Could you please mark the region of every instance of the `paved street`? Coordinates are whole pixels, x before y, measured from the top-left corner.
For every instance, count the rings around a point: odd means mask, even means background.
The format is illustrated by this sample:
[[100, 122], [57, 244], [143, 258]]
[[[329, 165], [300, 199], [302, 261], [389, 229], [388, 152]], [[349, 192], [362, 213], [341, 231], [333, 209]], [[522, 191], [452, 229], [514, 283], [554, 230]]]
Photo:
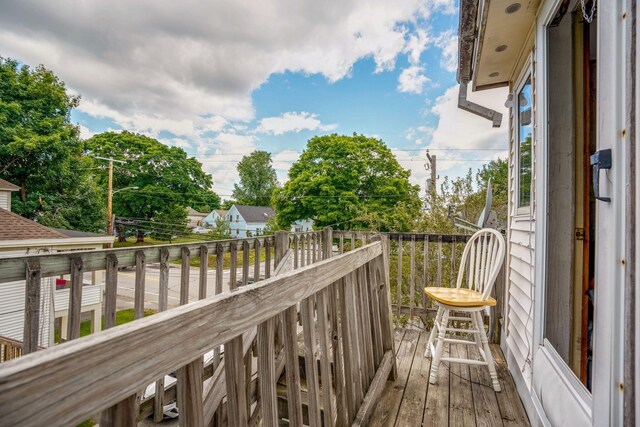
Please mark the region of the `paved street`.
[[[135, 283], [135, 271], [133, 270], [123, 270], [118, 273], [118, 290], [117, 309], [133, 308], [133, 303]], [[158, 310], [159, 280], [159, 264], [149, 264], [146, 269], [145, 290], [145, 308]], [[169, 274], [169, 280], [168, 303], [169, 308], [177, 307], [179, 305], [180, 293], [180, 289], [181, 267], [177, 265], [170, 265]], [[195, 267], [191, 267], [189, 277], [189, 302], [196, 301], [198, 298], [199, 280], [200, 276], [199, 268]], [[215, 295], [216, 272], [214, 268], [208, 271], [207, 290], [207, 296]], [[224, 270], [223, 292], [229, 291], [230, 274], [231, 270]], [[239, 283], [242, 278], [242, 268], [238, 268], [236, 276]], [[253, 265], [250, 266], [249, 273], [249, 278], [253, 281]], [[261, 275], [264, 275], [264, 261], [260, 266]]]

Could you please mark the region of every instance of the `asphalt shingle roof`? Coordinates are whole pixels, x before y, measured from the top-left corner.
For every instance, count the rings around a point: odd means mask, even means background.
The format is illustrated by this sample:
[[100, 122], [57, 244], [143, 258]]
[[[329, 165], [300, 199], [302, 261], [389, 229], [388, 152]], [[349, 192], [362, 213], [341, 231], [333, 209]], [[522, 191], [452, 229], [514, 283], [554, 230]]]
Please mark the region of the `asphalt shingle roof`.
[[63, 239], [67, 237], [62, 233], [16, 214], [1, 208], [0, 209], [0, 241], [5, 240], [19, 240], [42, 239]]
[[268, 219], [276, 215], [275, 211], [271, 207], [255, 206], [235, 205], [240, 214], [244, 219], [248, 223], [266, 223]]
[[16, 191], [20, 189], [20, 187], [0, 178], [0, 190], [3, 190]]

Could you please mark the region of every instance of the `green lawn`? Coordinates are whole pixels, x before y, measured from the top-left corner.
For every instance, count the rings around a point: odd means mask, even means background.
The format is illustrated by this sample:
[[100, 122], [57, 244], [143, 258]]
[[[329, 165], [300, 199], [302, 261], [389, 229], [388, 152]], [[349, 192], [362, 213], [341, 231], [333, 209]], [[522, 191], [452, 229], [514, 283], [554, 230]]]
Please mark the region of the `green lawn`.
[[[125, 309], [116, 312], [116, 326], [130, 322], [134, 320], [134, 309]], [[91, 321], [86, 321], [81, 323], [80, 328], [80, 335], [81, 337], [89, 335], [91, 332]], [[60, 340], [60, 331], [55, 329], [54, 336], [54, 342], [59, 344]], [[145, 309], [144, 314], [145, 317], [156, 313], [156, 311], [149, 309]], [[101, 326], [104, 330], [104, 319], [103, 317]]]

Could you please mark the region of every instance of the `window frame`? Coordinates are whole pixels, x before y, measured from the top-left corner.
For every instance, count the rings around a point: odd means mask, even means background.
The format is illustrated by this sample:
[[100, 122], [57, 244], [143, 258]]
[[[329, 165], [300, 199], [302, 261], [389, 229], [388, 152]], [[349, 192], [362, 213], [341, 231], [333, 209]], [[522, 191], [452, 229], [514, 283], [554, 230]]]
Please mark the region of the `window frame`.
[[[535, 83], [533, 77], [532, 61], [529, 57], [523, 68], [521, 74], [514, 87], [512, 111], [513, 111], [513, 132], [514, 154], [514, 199], [515, 215], [516, 219], [524, 219], [529, 220], [533, 211], [534, 198], [535, 194], [534, 175], [534, 145], [536, 140], [535, 129], [535, 118], [534, 114], [535, 108], [534, 87]], [[532, 92], [531, 101], [531, 127], [532, 131], [531, 154], [531, 175], [529, 205], [524, 206], [520, 206], [520, 122], [519, 101], [518, 97], [525, 86], [528, 81]]]

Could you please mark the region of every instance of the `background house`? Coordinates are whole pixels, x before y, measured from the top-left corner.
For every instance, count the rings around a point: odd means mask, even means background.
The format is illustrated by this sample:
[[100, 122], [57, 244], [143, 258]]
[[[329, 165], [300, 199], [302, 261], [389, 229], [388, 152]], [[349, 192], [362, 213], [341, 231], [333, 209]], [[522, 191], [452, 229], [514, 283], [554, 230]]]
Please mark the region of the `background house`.
[[11, 193], [14, 191], [18, 191], [19, 187], [7, 181], [0, 179], [0, 208], [5, 209], [9, 211], [11, 210]]
[[188, 220], [187, 227], [192, 228], [199, 226], [201, 226], [203, 221], [208, 215], [209, 214], [205, 213], [199, 212], [194, 209], [188, 206], [187, 210], [187, 214]]
[[[11, 212], [7, 209], [0, 207], [0, 257], [4, 258], [63, 251], [102, 249], [104, 243], [112, 243], [114, 238], [105, 235], [68, 230], [50, 228]], [[41, 279], [41, 295], [39, 345], [44, 347], [53, 345], [54, 320], [61, 317], [62, 326], [61, 330], [63, 339], [66, 334], [66, 323], [69, 300], [69, 289], [65, 287], [67, 282], [62, 278], [49, 277]], [[22, 341], [23, 336], [25, 281], [6, 282], [0, 288], [0, 336]], [[99, 330], [101, 326], [103, 287], [97, 284], [98, 281], [95, 272], [84, 277], [87, 285], [83, 291], [81, 312], [92, 312], [93, 328]], [[0, 200], [10, 200], [11, 191], [15, 191], [17, 187], [0, 179]], [[5, 206], [11, 206], [9, 201]]]
[[268, 221], [272, 217], [276, 215], [275, 211], [270, 207], [255, 206], [233, 205], [226, 214], [225, 218], [229, 222], [231, 233], [231, 237], [238, 238], [242, 238], [250, 236], [254, 236], [263, 234]]
[[292, 223], [291, 226], [291, 232], [303, 232], [312, 231], [313, 229], [313, 220], [311, 219], [306, 219], [302, 220], [298, 220]]
[[216, 221], [222, 220], [226, 220], [226, 215], [228, 211], [227, 210], [217, 209], [219, 210], [214, 210], [209, 213], [202, 221], [202, 226], [209, 228], [216, 228]]

